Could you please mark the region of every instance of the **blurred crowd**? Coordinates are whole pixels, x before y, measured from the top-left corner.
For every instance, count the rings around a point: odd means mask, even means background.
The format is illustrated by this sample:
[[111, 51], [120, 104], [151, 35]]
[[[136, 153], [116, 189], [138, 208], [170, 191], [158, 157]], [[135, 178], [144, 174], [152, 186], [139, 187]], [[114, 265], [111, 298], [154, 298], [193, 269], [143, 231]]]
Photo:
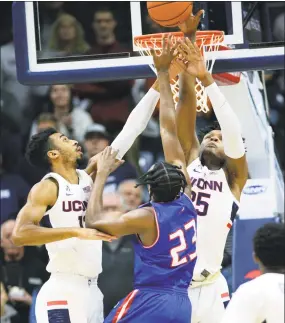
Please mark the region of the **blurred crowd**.
[[[103, 150], [109, 144], [122, 128], [130, 112], [135, 106], [153, 83], [154, 79], [66, 85], [38, 86], [24, 86], [17, 81], [16, 68], [11, 18], [11, 2], [3, 6], [0, 32], [1, 54], [1, 130], [0, 153], [1, 209], [1, 322], [9, 323], [18, 322], [24, 323], [35, 322], [34, 311], [34, 303], [39, 287], [49, 278], [45, 269], [48, 259], [45, 247], [14, 247], [10, 240], [17, 213], [26, 201], [28, 192], [45, 174], [41, 169], [37, 169], [27, 163], [24, 157], [24, 151], [31, 136], [49, 127], [53, 127], [65, 135], [78, 141], [83, 146], [84, 158], [78, 168], [84, 169], [89, 158]], [[42, 50], [38, 55], [43, 58], [81, 54], [104, 54], [128, 51], [131, 45], [130, 15], [127, 2], [114, 2], [112, 10], [106, 7], [106, 2], [84, 2], [85, 9], [81, 11], [82, 2], [39, 2], [41, 41]], [[104, 194], [104, 209], [109, 210], [129, 211], [134, 209], [148, 198], [145, 191], [134, 188], [136, 178], [155, 162], [163, 158], [162, 147], [159, 132], [158, 116], [156, 111], [147, 128], [134, 144], [127, 155], [125, 163], [109, 176]], [[129, 237], [124, 237], [109, 243], [103, 242], [103, 271], [99, 279], [99, 285], [104, 295], [104, 310], [107, 315], [116, 302], [132, 290], [133, 249]], [[266, 74], [267, 92], [270, 108], [269, 118], [275, 133], [275, 141], [283, 170], [285, 157], [283, 148], [285, 115], [284, 104], [284, 70]], [[211, 109], [207, 114], [198, 114], [197, 130], [212, 123], [215, 119]], [[146, 16], [144, 33], [162, 32], [164, 30], [154, 23]], [[231, 248], [226, 248], [224, 263], [225, 270], [231, 266]], [[284, 33], [275, 33], [276, 40], [284, 40]]]

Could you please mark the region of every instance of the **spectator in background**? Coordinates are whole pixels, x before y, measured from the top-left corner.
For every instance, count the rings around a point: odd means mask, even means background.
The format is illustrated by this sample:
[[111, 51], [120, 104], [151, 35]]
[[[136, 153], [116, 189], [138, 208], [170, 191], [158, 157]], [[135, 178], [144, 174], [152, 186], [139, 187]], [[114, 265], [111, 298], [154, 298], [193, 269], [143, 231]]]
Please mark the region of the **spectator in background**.
[[38, 133], [47, 129], [50, 128], [58, 129], [58, 123], [56, 118], [53, 114], [49, 113], [41, 113], [36, 122], [36, 126], [37, 128], [36, 133]]
[[8, 220], [1, 225], [1, 252], [0, 256], [1, 262], [1, 278], [5, 288], [8, 292], [9, 299], [19, 314], [22, 323], [29, 323], [29, 316], [30, 306], [32, 302], [32, 291], [42, 285], [48, 278], [48, 274], [45, 269], [45, 265], [38, 259], [38, 251], [36, 247], [15, 247], [11, 241], [12, 232], [15, 225], [15, 220]]
[[[41, 180], [46, 174], [46, 170], [38, 167], [35, 167], [29, 163], [28, 162], [25, 157], [22, 157], [20, 163], [19, 168], [19, 172], [22, 177], [31, 187]], [[53, 128], [57, 130], [58, 130], [58, 123], [56, 118], [53, 114], [49, 113], [43, 113], [39, 115], [39, 116], [32, 126], [32, 133], [35, 134], [45, 130], [45, 129], [49, 128]]]
[[52, 27], [49, 41], [49, 45], [48, 50], [52, 52], [47, 54], [51, 57], [53, 52], [54, 52], [56, 56], [66, 56], [80, 54], [85, 53], [89, 48], [89, 46], [85, 40], [85, 36], [84, 31], [80, 23], [76, 19], [76, 18], [68, 14], [61, 14], [54, 23]]
[[21, 322], [17, 312], [10, 304], [7, 304], [8, 300], [9, 300], [8, 297], [7, 293], [2, 282], [0, 280], [1, 290], [1, 306], [0, 317], [1, 315], [0, 322], [3, 323], [19, 323]]
[[142, 204], [143, 192], [141, 186], [135, 188], [136, 182], [136, 180], [132, 179], [128, 180], [126, 180], [120, 183], [118, 187], [118, 192], [123, 200], [124, 211], [127, 212], [135, 209], [140, 205]]
[[15, 50], [14, 44], [12, 40], [10, 42], [2, 46], [1, 47], [1, 85], [1, 89], [9, 93], [12, 93], [14, 97], [17, 101], [17, 108], [18, 106], [20, 111], [21, 125], [22, 129], [26, 130], [29, 125], [31, 121], [24, 112], [28, 108], [33, 107], [33, 108], [37, 105], [38, 101], [45, 97], [48, 91], [48, 86], [33, 86], [23, 85], [18, 82], [16, 69]]
[[57, 18], [64, 13], [65, 13], [65, 9], [64, 7], [66, 3], [62, 1], [40, 1], [39, 3], [38, 1], [39, 7], [39, 13], [40, 17], [39, 21], [40, 23], [41, 41], [42, 49], [47, 50], [52, 27]]
[[[94, 124], [88, 128], [85, 134], [84, 149], [86, 153], [86, 157], [83, 161], [81, 168], [85, 168], [89, 159], [98, 153], [104, 150], [107, 146], [111, 144], [111, 138], [105, 127], [98, 124]], [[107, 184], [105, 188], [105, 192], [115, 192], [119, 184], [123, 181], [127, 179], [133, 179], [137, 177], [137, 174], [135, 169], [130, 163], [126, 161], [123, 165], [118, 168], [112, 173], [110, 175], [107, 181]]]
[[[94, 121], [105, 125], [114, 124], [120, 124], [121, 127], [128, 117], [132, 103], [131, 89], [133, 82], [131, 81], [112, 81], [112, 82], [80, 84], [76, 84], [74, 87], [74, 92], [82, 98], [87, 98], [92, 100], [93, 104], [90, 111]], [[117, 23], [112, 12], [108, 9], [100, 9], [94, 13], [94, 16], [92, 26], [94, 33], [94, 42], [87, 54], [104, 54], [130, 52], [116, 40], [115, 30]]]
[[[133, 277], [134, 257], [133, 248], [130, 236], [124, 236], [110, 242], [103, 242], [102, 255], [102, 264], [103, 270], [98, 279], [98, 285], [104, 296], [104, 316], [106, 317], [117, 303], [121, 299], [130, 293], [133, 289]], [[103, 207], [105, 212], [122, 212], [123, 210], [121, 197], [116, 193], [106, 193], [103, 197]]]
[[[93, 122], [91, 116], [85, 111], [78, 106], [74, 105], [73, 98], [71, 90], [71, 86], [67, 85], [52, 85], [50, 88], [49, 97], [49, 101], [48, 105], [46, 109], [54, 115], [57, 121], [58, 125], [57, 127], [58, 131], [70, 138], [77, 140], [79, 142], [83, 142], [85, 133], [87, 128], [94, 123]], [[36, 121], [32, 126], [30, 137], [31, 136], [36, 133]]]
[[0, 152], [0, 173], [1, 195], [0, 197], [1, 201], [1, 224], [9, 218], [12, 213], [18, 212], [21, 207], [25, 204], [30, 188], [23, 178], [19, 175], [15, 173], [8, 173], [4, 167], [5, 163], [5, 158], [8, 157]]

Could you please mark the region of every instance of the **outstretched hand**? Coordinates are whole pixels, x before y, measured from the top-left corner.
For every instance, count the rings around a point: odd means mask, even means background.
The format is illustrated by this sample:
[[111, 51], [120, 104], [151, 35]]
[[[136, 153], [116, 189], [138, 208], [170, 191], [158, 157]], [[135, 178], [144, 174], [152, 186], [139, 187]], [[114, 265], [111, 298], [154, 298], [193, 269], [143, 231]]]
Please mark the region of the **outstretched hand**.
[[192, 34], [196, 33], [196, 31], [201, 19], [201, 17], [204, 13], [204, 10], [199, 10], [196, 15], [193, 15], [191, 14], [186, 21], [179, 25], [178, 26], [181, 31], [189, 36]]
[[97, 163], [97, 173], [102, 172], [103, 172], [109, 175], [111, 173], [121, 165], [124, 163], [124, 160], [118, 160], [116, 159], [118, 152], [119, 151], [113, 150], [113, 149], [110, 145], [103, 150], [103, 152], [98, 156]]
[[158, 55], [154, 49], [151, 49], [151, 53], [153, 57], [155, 67], [157, 71], [157, 72], [164, 71], [168, 71], [172, 61], [175, 56], [174, 54], [176, 47], [177, 46], [172, 46], [172, 37], [170, 34], [167, 38], [166, 35], [163, 39], [162, 46], [162, 51], [161, 55]]
[[177, 48], [178, 53], [179, 51], [179, 56], [183, 58], [186, 63], [187, 68], [186, 71], [187, 72], [193, 76], [194, 76], [200, 79], [204, 77], [208, 73], [204, 59], [199, 48], [196, 43], [196, 41], [193, 45], [190, 40], [187, 38], [183, 41], [179, 40], [179, 45]]

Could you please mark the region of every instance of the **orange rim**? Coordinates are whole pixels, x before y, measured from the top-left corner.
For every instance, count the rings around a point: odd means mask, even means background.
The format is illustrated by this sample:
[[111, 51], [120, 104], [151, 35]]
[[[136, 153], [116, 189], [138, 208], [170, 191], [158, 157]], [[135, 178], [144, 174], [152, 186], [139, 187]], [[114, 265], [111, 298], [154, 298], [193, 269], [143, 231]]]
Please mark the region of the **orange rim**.
[[[163, 36], [167, 35], [169, 34], [167, 33], [158, 33], [156, 34], [152, 34], [137, 36], [134, 39], [135, 44], [140, 47], [143, 48], [152, 48], [154, 44], [154, 39], [156, 47], [162, 47], [162, 42]], [[222, 31], [214, 30], [212, 31], [197, 31], [196, 34], [196, 42], [198, 46], [202, 44], [202, 39], [204, 44], [211, 44], [212, 37], [220, 37], [220, 41], [224, 41], [224, 32]], [[170, 32], [172, 33], [168, 33], [172, 35], [177, 39], [183, 39], [184, 37], [184, 33], [182, 32]]]

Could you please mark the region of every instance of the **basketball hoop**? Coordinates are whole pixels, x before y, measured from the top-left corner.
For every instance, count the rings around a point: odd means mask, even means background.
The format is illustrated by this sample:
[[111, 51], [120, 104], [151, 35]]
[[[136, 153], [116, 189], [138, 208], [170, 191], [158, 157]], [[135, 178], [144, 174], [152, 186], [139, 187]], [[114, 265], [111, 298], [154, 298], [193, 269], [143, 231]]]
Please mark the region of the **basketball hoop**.
[[[212, 52], [222, 50], [229, 50], [231, 49], [223, 44], [224, 36], [224, 31], [196, 31], [196, 43], [201, 51], [203, 56], [205, 52]], [[157, 34], [153, 34], [138, 36], [134, 38], [134, 43], [139, 49], [140, 54], [143, 56], [151, 56], [150, 49], [154, 49], [159, 56], [162, 51], [162, 41], [165, 34], [163, 33], [159, 33]], [[207, 95], [201, 82], [197, 78], [195, 87], [197, 102], [197, 112], [202, 112], [206, 113], [209, 111]], [[221, 73], [213, 76], [218, 85], [230, 85], [239, 83], [240, 79], [241, 73]], [[178, 77], [171, 79], [171, 88], [174, 100], [177, 105], [179, 96], [179, 86]], [[175, 45], [178, 40], [181, 40], [185, 37], [183, 32], [172, 32], [172, 44]], [[212, 72], [215, 60], [205, 60], [207, 69], [211, 74]], [[155, 73], [157, 73], [153, 64], [150, 66]]]

